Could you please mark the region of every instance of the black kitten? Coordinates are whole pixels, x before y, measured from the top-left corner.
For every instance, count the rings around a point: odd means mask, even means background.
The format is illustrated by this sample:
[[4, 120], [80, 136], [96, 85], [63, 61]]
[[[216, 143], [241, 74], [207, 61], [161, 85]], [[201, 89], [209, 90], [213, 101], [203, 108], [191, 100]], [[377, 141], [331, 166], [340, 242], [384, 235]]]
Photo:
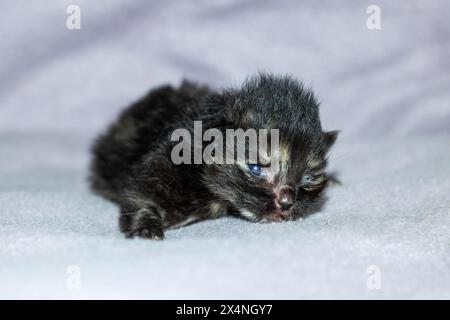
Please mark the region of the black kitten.
[[[302, 84], [291, 78], [261, 74], [247, 81], [241, 89], [216, 92], [186, 81], [177, 89], [167, 86], [156, 89], [124, 111], [104, 135], [99, 138], [94, 147], [91, 180], [93, 189], [120, 206], [120, 230], [130, 237], [135, 236], [156, 239], [164, 239], [164, 229], [179, 227], [199, 220], [219, 217], [227, 214], [236, 215], [255, 222], [269, 222], [296, 219], [319, 209], [325, 200], [324, 193], [331, 178], [326, 172], [326, 154], [337, 138], [337, 131], [323, 132], [320, 123], [318, 104], [311, 91], [304, 88]], [[171, 141], [171, 135], [175, 129], [183, 128], [193, 132], [194, 121], [202, 121], [203, 131], [214, 127], [225, 133], [226, 129], [279, 129], [279, 150], [269, 154], [270, 161], [278, 165], [265, 166], [258, 164], [175, 164], [170, 156], [176, 142]]]

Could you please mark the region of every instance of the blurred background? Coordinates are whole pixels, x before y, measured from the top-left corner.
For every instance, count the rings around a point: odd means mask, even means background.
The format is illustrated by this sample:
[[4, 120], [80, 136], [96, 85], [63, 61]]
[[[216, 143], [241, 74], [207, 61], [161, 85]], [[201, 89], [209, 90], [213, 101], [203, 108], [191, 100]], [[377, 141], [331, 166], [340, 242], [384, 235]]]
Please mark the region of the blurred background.
[[[450, 298], [450, 119], [450, 1], [413, 1], [219, 0], [215, 1], [127, 0], [94, 1], [90, 0], [0, 0], [0, 298], [226, 298], [241, 299], [316, 298]], [[218, 219], [167, 232], [164, 243], [124, 239], [117, 229], [117, 207], [90, 193], [86, 181], [90, 146], [94, 138], [128, 105], [152, 88], [164, 84], [178, 85], [184, 77], [218, 89], [239, 86], [245, 78], [260, 71], [292, 75], [313, 88], [320, 102], [323, 128], [342, 132], [332, 154], [331, 167], [339, 173], [343, 186], [330, 189], [330, 199], [325, 210], [302, 221], [272, 225], [255, 225], [235, 219]], [[80, 29], [68, 29], [73, 13], [73, 5], [80, 9]], [[372, 29], [374, 12], [367, 9], [373, 4], [380, 9], [380, 29]], [[381, 273], [382, 286], [373, 288], [367, 281]]]
[[[19, 131], [61, 131], [76, 134], [91, 135], [98, 132], [126, 105], [142, 96], [152, 87], [167, 83], [177, 85], [184, 77], [218, 88], [240, 85], [244, 78], [260, 70], [293, 75], [313, 87], [322, 103], [322, 116], [326, 128], [342, 129], [344, 136], [377, 135], [398, 135], [450, 131], [450, 62], [450, 29], [448, 21], [449, 3], [445, 1], [302, 1], [229, 0], [208, 1], [60, 1], [1, 1], [0, 38], [0, 132]], [[70, 15], [65, 11], [70, 4], [78, 5], [81, 12], [81, 29], [68, 29], [65, 24]], [[365, 25], [370, 15], [365, 11], [372, 3], [380, 7], [381, 29], [372, 31]]]

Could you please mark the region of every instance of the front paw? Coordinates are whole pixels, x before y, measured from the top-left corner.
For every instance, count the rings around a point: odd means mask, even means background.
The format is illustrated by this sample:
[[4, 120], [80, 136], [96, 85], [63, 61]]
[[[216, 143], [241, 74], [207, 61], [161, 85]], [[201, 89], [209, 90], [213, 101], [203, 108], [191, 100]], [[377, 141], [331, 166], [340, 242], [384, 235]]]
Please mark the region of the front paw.
[[144, 209], [139, 210], [139, 211], [131, 213], [122, 213], [120, 217], [120, 227], [122, 232], [124, 232], [126, 237], [129, 238], [140, 237], [140, 238], [156, 240], [163, 240], [164, 238], [163, 224], [160, 215], [154, 210]]

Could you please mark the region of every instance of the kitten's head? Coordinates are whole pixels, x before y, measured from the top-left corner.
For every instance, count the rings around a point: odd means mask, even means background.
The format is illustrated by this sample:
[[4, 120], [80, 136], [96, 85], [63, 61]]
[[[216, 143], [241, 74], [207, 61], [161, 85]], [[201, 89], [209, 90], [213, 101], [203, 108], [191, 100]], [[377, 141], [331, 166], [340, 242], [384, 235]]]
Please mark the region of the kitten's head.
[[[293, 220], [318, 210], [324, 202], [324, 194], [330, 179], [326, 171], [327, 154], [337, 137], [337, 131], [323, 132], [320, 124], [318, 104], [311, 91], [304, 88], [302, 84], [289, 77], [277, 77], [263, 74], [249, 80], [238, 90], [229, 90], [223, 93], [220, 100], [226, 111], [226, 128], [237, 129], [267, 129], [269, 133], [268, 138], [268, 151], [260, 149], [261, 145], [256, 145], [259, 160], [256, 162], [248, 158], [240, 159], [236, 151], [237, 164], [206, 165], [204, 178], [208, 188], [237, 214], [251, 221], [271, 221]], [[279, 148], [272, 148], [270, 129], [277, 129], [279, 137]], [[246, 151], [254, 149], [246, 139]]]

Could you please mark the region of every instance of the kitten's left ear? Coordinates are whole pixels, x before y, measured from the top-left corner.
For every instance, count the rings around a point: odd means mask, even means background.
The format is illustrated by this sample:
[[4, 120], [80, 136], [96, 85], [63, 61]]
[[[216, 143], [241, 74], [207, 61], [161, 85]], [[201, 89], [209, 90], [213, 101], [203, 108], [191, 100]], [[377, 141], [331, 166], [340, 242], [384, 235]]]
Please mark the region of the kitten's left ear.
[[322, 135], [322, 140], [324, 147], [324, 151], [327, 152], [328, 152], [335, 142], [338, 136], [339, 132], [338, 130], [333, 130], [335, 131], [331, 131], [323, 132]]

